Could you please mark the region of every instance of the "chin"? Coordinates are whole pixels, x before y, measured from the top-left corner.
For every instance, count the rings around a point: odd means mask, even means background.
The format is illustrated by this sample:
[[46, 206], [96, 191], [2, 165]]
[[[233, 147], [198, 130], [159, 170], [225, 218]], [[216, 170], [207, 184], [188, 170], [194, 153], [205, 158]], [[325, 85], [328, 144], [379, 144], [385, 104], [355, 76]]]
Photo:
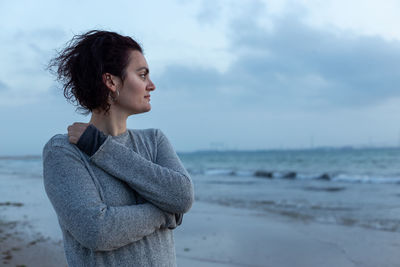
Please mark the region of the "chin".
[[145, 108], [143, 112], [149, 112], [151, 110], [151, 106], [149, 104], [149, 106]]
[[151, 109], [151, 107], [147, 107], [149, 108], [146, 108], [142, 110], [139, 111], [137, 110], [131, 112], [132, 116], [134, 114], [139, 114], [149, 112]]

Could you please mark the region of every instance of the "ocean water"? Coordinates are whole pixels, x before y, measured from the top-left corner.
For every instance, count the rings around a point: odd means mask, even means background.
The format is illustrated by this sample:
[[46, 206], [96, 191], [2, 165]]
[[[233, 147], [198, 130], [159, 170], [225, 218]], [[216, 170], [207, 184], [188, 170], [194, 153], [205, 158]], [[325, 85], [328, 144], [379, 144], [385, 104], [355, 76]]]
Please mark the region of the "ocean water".
[[337, 181], [341, 181], [353, 183], [388, 183], [395, 184], [400, 183], [400, 149], [387, 148], [385, 149], [326, 149], [304, 150], [278, 151], [207, 151], [181, 154], [181, 158], [184, 163], [186, 168], [193, 174], [237, 176], [251, 176], [278, 179], [288, 179]]
[[[250, 209], [261, 214], [272, 213], [289, 220], [299, 220], [305, 223], [312, 222], [346, 225], [350, 227], [362, 227], [374, 230], [400, 232], [400, 149], [325, 149], [282, 151], [203, 151], [188, 153], [179, 153], [179, 157], [191, 175], [194, 183], [196, 201], [210, 202], [215, 204]], [[30, 178], [40, 183], [42, 178], [42, 163], [41, 156], [35, 157], [0, 157], [0, 179], [11, 179]]]

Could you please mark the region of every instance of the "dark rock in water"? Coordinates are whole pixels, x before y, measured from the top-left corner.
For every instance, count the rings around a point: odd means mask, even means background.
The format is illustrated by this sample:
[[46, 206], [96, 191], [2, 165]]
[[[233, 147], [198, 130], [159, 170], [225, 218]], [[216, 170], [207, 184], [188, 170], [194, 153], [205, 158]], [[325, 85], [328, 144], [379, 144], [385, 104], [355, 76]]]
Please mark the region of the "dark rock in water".
[[316, 178], [319, 180], [321, 180], [330, 181], [331, 179], [331, 178], [329, 174], [323, 173], [325, 174], [323, 174]]
[[345, 187], [321, 187], [310, 186], [303, 188], [308, 191], [318, 191], [333, 192], [337, 192], [342, 191], [346, 189]]
[[0, 206], [12, 206], [19, 207], [23, 206], [23, 203], [17, 202], [12, 202], [6, 201], [8, 202], [0, 202]]
[[275, 201], [271, 200], [265, 200], [261, 201], [255, 201], [256, 204], [263, 205], [274, 205], [276, 204]]
[[288, 179], [295, 179], [297, 175], [297, 173], [295, 172], [288, 172], [290, 173], [286, 173], [283, 177], [283, 178]]
[[329, 187], [325, 188], [325, 191], [328, 192], [335, 192], [342, 191], [346, 189], [345, 187]]
[[254, 176], [258, 177], [273, 178], [273, 174], [272, 172], [262, 171], [256, 171], [254, 174]]

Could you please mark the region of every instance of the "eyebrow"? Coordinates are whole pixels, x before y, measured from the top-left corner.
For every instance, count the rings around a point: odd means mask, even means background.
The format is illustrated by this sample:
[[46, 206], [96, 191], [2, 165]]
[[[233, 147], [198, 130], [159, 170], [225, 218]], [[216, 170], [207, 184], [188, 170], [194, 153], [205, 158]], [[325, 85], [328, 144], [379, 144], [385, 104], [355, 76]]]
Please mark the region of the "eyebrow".
[[142, 70], [146, 70], [147, 73], [149, 73], [149, 69], [146, 67], [141, 67], [135, 70], [137, 71], [137, 72]]

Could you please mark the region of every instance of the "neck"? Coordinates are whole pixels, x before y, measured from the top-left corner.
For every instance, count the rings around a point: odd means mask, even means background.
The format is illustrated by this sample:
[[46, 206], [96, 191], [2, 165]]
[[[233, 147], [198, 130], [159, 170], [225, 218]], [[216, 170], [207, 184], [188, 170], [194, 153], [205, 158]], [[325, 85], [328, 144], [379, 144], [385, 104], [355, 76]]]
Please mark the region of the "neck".
[[126, 121], [128, 117], [128, 116], [124, 114], [113, 109], [113, 106], [111, 106], [108, 114], [106, 116], [103, 111], [99, 111], [97, 110], [92, 112], [92, 114], [91, 119], [89, 123], [93, 124], [95, 127], [107, 135], [117, 136], [125, 132], [126, 130]]

